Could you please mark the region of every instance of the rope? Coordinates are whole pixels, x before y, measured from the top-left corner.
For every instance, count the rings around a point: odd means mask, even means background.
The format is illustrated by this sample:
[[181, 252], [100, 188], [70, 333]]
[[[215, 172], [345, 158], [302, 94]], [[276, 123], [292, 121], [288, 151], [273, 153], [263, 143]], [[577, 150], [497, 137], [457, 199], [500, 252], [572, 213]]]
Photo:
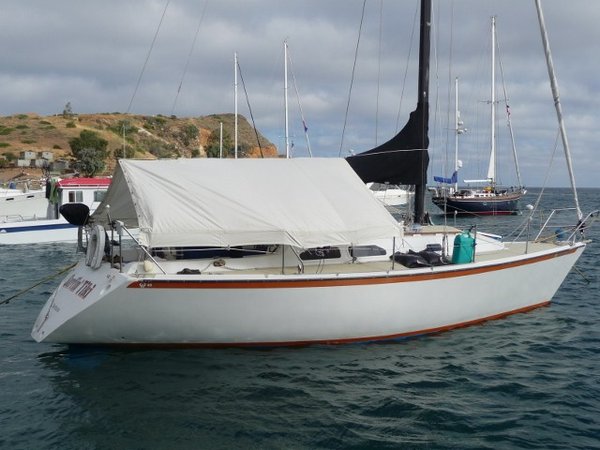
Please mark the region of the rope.
[[585, 275], [582, 270], [580, 270], [577, 266], [573, 266], [573, 269], [583, 278], [587, 285], [591, 283], [591, 280], [585, 276]]
[[12, 300], [16, 298], [38, 286], [64, 273], [73, 268], [78, 263], [75, 263], [62, 269], [58, 272], [52, 275], [48, 276], [29, 287], [5, 299], [0, 301], [0, 305], [8, 304]]

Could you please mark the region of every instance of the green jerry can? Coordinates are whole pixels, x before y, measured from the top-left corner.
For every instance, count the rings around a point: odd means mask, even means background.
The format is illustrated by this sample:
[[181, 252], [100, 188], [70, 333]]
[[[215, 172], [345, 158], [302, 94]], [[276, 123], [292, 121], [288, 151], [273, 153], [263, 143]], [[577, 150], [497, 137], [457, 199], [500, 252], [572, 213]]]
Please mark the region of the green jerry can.
[[474, 261], [475, 245], [475, 239], [471, 235], [469, 231], [464, 231], [455, 237], [454, 242], [452, 258], [452, 264], [470, 263]]

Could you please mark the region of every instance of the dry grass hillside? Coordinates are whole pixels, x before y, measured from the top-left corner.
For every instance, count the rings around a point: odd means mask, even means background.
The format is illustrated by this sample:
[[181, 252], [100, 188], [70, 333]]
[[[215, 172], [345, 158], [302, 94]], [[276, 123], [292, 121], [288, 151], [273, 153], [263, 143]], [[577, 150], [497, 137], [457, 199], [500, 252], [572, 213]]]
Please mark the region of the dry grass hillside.
[[[223, 122], [225, 153], [233, 151], [234, 114], [225, 114], [186, 118], [136, 115], [115, 113], [41, 116], [34, 113], [0, 117], [0, 164], [0, 181], [6, 181], [24, 173], [33, 177], [41, 173], [41, 169], [15, 167], [16, 160], [23, 151], [45, 152], [49, 151], [53, 153], [55, 159], [72, 159], [69, 140], [80, 136], [81, 130], [89, 130], [95, 132], [108, 142], [109, 157], [106, 172], [111, 174], [117, 157], [122, 157], [124, 147], [127, 157], [143, 158], [196, 157], [206, 157], [211, 147], [219, 144], [219, 124]], [[238, 129], [238, 155], [242, 157], [278, 157], [277, 148], [259, 133], [260, 147], [255, 132], [243, 116], [239, 116]]]

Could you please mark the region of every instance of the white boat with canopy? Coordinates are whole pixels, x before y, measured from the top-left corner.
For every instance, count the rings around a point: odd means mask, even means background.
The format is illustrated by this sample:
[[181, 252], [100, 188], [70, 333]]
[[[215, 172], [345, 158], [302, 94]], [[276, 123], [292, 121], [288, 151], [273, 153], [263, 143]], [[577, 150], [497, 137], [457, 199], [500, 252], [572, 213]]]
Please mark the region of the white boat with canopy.
[[[375, 149], [342, 160], [330, 158], [256, 160], [204, 159], [144, 161], [120, 160], [105, 199], [89, 219], [85, 210], [64, 212], [71, 220], [87, 229], [87, 253], [53, 292], [33, 325], [32, 336], [36, 341], [78, 344], [157, 346], [266, 346], [356, 342], [398, 338], [442, 331], [547, 305], [587, 245], [582, 234], [591, 216], [583, 217], [562, 235], [538, 233], [534, 238], [508, 243], [482, 232], [425, 224], [424, 197], [428, 157], [427, 152], [428, 80], [430, 0], [421, 1], [421, 45], [418, 106], [405, 128], [392, 140]], [[414, 224], [399, 224], [365, 186], [369, 181], [416, 185]], [[414, 163], [411, 170], [392, 171], [390, 163], [398, 158]], [[139, 227], [137, 239], [129, 232]], [[388, 170], [384, 176], [376, 167]]]

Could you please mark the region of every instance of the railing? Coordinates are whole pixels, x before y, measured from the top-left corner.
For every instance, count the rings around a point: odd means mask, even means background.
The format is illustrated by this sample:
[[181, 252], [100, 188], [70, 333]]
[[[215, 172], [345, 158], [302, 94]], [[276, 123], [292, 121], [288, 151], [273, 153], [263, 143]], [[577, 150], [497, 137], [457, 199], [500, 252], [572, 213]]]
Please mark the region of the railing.
[[25, 219], [22, 215], [18, 215], [14, 214], [16, 215], [8, 215], [0, 216], [0, 223], [10, 223], [21, 222], [25, 220]]
[[[542, 241], [550, 239], [556, 239], [567, 242], [574, 242], [585, 238], [585, 229], [591, 225], [599, 217], [600, 210], [595, 210], [586, 215], [584, 218], [574, 223], [571, 217], [568, 222], [560, 222], [555, 218], [560, 214], [567, 211], [576, 212], [576, 208], [563, 208], [552, 210], [544, 222], [534, 240], [535, 241]], [[551, 227], [556, 227], [553, 233], [549, 234], [545, 237], [543, 235], [546, 230]]]
[[[143, 251], [146, 255], [156, 266], [164, 275], [166, 272], [151, 254], [146, 247], [141, 244], [137, 239], [126, 227], [122, 221], [114, 220], [116, 221], [111, 222], [111, 228], [116, 231], [119, 238], [119, 258], [121, 262], [119, 268], [121, 272], [123, 266], [122, 261], [122, 239], [123, 231], [134, 241], [137, 247]], [[112, 241], [111, 243], [111, 264], [112, 262]]]

